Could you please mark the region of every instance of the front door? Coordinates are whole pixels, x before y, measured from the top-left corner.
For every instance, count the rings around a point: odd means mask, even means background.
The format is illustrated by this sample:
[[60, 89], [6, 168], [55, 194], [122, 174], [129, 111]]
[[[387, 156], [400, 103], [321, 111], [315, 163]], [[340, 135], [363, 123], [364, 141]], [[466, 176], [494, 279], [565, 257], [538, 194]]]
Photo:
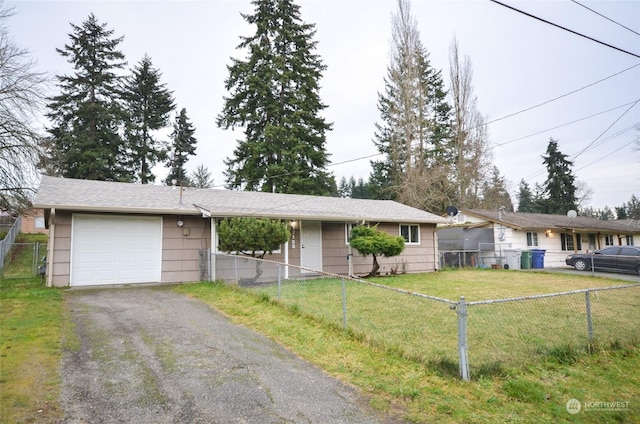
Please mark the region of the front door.
[[301, 224], [301, 238], [300, 242], [301, 254], [301, 266], [309, 269], [301, 272], [312, 272], [309, 270], [322, 271], [322, 235], [321, 222], [313, 221], [303, 221]]

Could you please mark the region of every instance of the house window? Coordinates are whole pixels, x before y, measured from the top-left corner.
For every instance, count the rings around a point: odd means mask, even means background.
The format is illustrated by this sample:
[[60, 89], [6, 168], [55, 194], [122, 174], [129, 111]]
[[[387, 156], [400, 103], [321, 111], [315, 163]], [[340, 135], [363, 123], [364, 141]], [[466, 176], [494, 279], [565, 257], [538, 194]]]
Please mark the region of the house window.
[[526, 234], [527, 242], [527, 246], [529, 247], [533, 247], [538, 246], [538, 233], [536, 232], [527, 232]]
[[613, 246], [614, 244], [613, 235], [606, 235], [604, 236], [605, 240], [605, 246]]
[[625, 236], [626, 240], [626, 245], [627, 245], [631, 246], [635, 244], [634, 243], [633, 235], [627, 235]]
[[45, 221], [44, 217], [35, 217], [35, 228], [40, 229], [45, 228]]
[[561, 236], [562, 251], [578, 251], [582, 250], [581, 245], [581, 238], [579, 234], [576, 234], [577, 250], [574, 246], [574, 241], [573, 234], [562, 233]]
[[419, 229], [419, 225], [414, 225], [400, 224], [400, 235], [405, 239], [405, 243], [410, 244], [420, 244]]

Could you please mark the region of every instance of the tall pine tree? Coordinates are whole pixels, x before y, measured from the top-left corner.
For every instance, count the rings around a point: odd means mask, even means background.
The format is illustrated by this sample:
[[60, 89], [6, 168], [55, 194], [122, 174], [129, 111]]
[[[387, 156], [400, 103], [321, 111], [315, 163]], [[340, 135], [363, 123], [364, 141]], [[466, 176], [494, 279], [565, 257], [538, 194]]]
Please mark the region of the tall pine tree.
[[576, 193], [575, 178], [572, 172], [573, 162], [568, 160], [568, 156], [559, 151], [557, 141], [551, 138], [546, 151], [546, 155], [541, 156], [547, 169], [547, 179], [544, 184], [545, 194], [545, 199], [543, 203], [543, 213], [556, 214], [565, 214], [570, 210], [577, 210], [577, 198]]
[[379, 161], [372, 161], [372, 171], [370, 182], [377, 198], [390, 198], [415, 207], [433, 211], [443, 209], [450, 201], [453, 187], [447, 182], [453, 157], [453, 151], [450, 140], [450, 107], [446, 101], [446, 92], [440, 71], [431, 66], [428, 52], [421, 43], [416, 21], [411, 13], [408, 0], [398, 0], [398, 9], [393, 18], [391, 60], [385, 79], [385, 92], [379, 95], [378, 107], [381, 115], [382, 124], [377, 124], [374, 143], [384, 158]]
[[144, 184], [155, 181], [155, 176], [152, 172], [152, 167], [166, 156], [166, 143], [156, 138], [153, 132], [168, 126], [170, 121], [170, 112], [175, 108], [172, 94], [160, 80], [161, 74], [157, 69], [153, 68], [151, 58], [147, 54], [132, 71], [132, 75], [127, 79], [124, 92], [125, 107], [127, 108], [127, 118], [125, 136], [130, 159], [131, 172], [135, 175], [135, 180]]
[[195, 155], [197, 140], [194, 136], [195, 130], [189, 120], [186, 109], [182, 108], [179, 114], [176, 116], [171, 137], [171, 143], [168, 154], [167, 163], [166, 163], [169, 168], [169, 172], [165, 181], [167, 185], [172, 185], [174, 179], [178, 185], [187, 186], [192, 185], [187, 172], [185, 166], [189, 159], [189, 156]]
[[517, 212], [528, 212], [530, 213], [537, 212], [536, 207], [534, 200], [533, 194], [529, 185], [523, 178], [519, 184], [519, 189], [517, 197], [518, 201], [518, 207]]
[[51, 137], [48, 147], [50, 160], [57, 161], [50, 166], [66, 177], [115, 181], [131, 181], [133, 177], [126, 167], [127, 154], [121, 135], [123, 123], [123, 110], [119, 101], [121, 97], [121, 77], [116, 72], [126, 65], [123, 53], [117, 49], [124, 37], [113, 38], [114, 30], [108, 30], [106, 24], [100, 24], [92, 13], [80, 26], [72, 24], [73, 32], [69, 35], [71, 42], [62, 49], [55, 49], [73, 65], [76, 74], [57, 76], [60, 94], [50, 99], [48, 117], [54, 123], [49, 130]]
[[257, 28], [253, 36], [243, 37], [237, 48], [249, 51], [246, 60], [232, 59], [225, 85], [230, 94], [224, 98], [224, 107], [217, 120], [218, 127], [227, 128], [244, 127], [244, 139], [238, 141], [233, 157], [225, 159], [225, 172], [227, 188], [273, 192], [324, 195], [337, 194], [335, 178], [325, 170], [328, 164], [325, 133], [332, 127], [319, 115], [325, 107], [319, 96], [319, 80], [326, 67], [314, 51], [316, 47], [314, 25], [301, 23], [300, 8], [291, 0], [254, 0], [255, 12], [242, 17]]

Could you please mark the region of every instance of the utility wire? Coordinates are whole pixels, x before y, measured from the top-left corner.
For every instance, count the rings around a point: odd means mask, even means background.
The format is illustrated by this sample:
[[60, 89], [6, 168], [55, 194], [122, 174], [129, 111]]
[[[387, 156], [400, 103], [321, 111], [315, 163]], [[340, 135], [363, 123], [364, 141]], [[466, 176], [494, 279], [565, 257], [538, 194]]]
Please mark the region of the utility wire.
[[[378, 156], [382, 155], [382, 153], [376, 153], [370, 155], [346, 160], [341, 162], [333, 163], [327, 165], [327, 168], [331, 167], [345, 164], [365, 159], [369, 159]], [[307, 171], [297, 171], [295, 172], [284, 173], [280, 174], [271, 176], [271, 178], [276, 178], [289, 176], [299, 174]], [[213, 185], [212, 188], [225, 187], [225, 184], [219, 184], [217, 185]]]
[[[591, 149], [597, 147], [603, 143], [619, 136], [637, 127], [638, 124], [636, 123], [612, 135], [601, 140], [598, 144], [591, 147]], [[594, 161], [577, 169], [581, 170], [609, 156], [627, 146], [635, 142], [637, 139], [633, 139], [616, 150], [598, 158]], [[546, 170], [541, 170], [533, 173], [523, 178], [525, 181], [529, 181], [538, 176], [548, 171]], [[569, 158], [575, 158], [575, 155], [568, 155]]]
[[543, 130], [524, 136], [509, 140], [508, 141], [494, 144], [493, 148], [502, 146], [518, 141], [550, 131], [556, 129], [560, 128], [579, 122], [607, 113], [620, 108], [634, 104], [634, 102], [631, 102], [606, 110], [572, 121], [553, 127]]
[[485, 125], [487, 125], [506, 119], [531, 110], [550, 103], [571, 95], [605, 81], [611, 78], [621, 74], [637, 67], [640, 66], [640, 63], [632, 66], [613, 74], [589, 84], [582, 87], [556, 97], [538, 104], [531, 106], [521, 110], [496, 119], [492, 120], [471, 129], [473, 129]]
[[488, 0], [490, 1], [524, 15], [542, 22], [553, 26], [589, 40], [613, 49], [640, 59], [640, 55], [631, 52], [601, 41], [594, 38], [570, 29], [562, 26], [519, 9], [496, 0]]
[[572, 157], [575, 159], [587, 150], [595, 143], [621, 119], [632, 109], [640, 102], [639, 98], [616, 119], [597, 137], [583, 149]]
[[593, 161], [579, 168], [574, 171], [575, 172], [582, 170], [602, 160], [603, 159], [608, 157], [628, 146], [635, 142], [636, 140], [634, 139], [615, 150], [611, 152], [604, 156], [600, 157]]
[[613, 23], [635, 34], [640, 36], [640, 33], [636, 32], [635, 30], [631, 29], [620, 23], [602, 14], [575, 0], [570, 0], [574, 3], [592, 12]]

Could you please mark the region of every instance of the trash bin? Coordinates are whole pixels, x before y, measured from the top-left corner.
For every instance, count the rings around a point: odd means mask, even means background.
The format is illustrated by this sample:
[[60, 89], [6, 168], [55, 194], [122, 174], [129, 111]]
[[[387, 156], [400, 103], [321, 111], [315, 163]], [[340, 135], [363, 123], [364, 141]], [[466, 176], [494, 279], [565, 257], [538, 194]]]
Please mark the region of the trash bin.
[[540, 249], [532, 249], [532, 259], [531, 261], [533, 270], [534, 269], [543, 269], [544, 267], [544, 257], [546, 250]]
[[504, 266], [505, 269], [521, 269], [521, 251], [513, 249], [505, 249], [506, 264]]
[[531, 268], [532, 260], [532, 252], [528, 250], [523, 250], [521, 254], [521, 269], [529, 269]]

